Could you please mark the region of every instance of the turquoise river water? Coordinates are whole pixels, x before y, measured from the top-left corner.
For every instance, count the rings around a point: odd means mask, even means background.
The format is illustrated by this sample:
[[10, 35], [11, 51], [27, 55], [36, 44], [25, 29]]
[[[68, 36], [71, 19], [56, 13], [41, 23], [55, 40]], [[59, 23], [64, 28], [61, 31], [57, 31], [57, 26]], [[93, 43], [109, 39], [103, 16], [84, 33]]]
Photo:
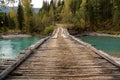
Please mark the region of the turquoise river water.
[[[32, 44], [36, 42], [42, 38], [39, 37], [32, 37], [28, 38], [20, 38], [4, 39], [0, 39], [0, 54], [4, 54], [4, 58], [14, 58], [18, 56], [20, 52], [21, 51], [27, 48]], [[102, 50], [107, 53], [112, 55], [119, 56], [120, 58], [120, 38], [109, 37], [105, 37], [91, 36], [83, 36], [85, 37], [80, 37], [81, 40], [91, 44], [98, 49]]]
[[4, 39], [0, 39], [0, 54], [1, 54], [5, 55], [2, 57], [7, 58], [14, 58], [18, 56], [20, 52], [21, 51], [27, 48], [32, 44], [36, 42], [42, 38], [39, 37], [31, 37], [27, 38], [18, 38]]
[[111, 55], [117, 56], [120, 57], [120, 38], [111, 37], [107, 37], [93, 36], [84, 36], [79, 38], [81, 39], [81, 40], [88, 43], [92, 44], [93, 47], [94, 45], [94, 47], [103, 51]]

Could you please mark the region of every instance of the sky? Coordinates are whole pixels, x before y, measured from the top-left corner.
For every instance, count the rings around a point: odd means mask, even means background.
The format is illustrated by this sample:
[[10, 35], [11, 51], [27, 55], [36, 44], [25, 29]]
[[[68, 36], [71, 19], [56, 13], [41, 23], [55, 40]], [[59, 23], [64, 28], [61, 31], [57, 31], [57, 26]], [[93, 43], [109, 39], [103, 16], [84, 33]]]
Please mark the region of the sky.
[[[32, 3], [30, 4], [33, 4], [34, 9], [35, 8], [41, 8], [43, 3], [43, 1], [49, 1], [50, 3], [50, 0], [32, 0]], [[15, 3], [14, 6], [17, 6], [18, 4], [19, 3]], [[10, 6], [12, 6], [11, 4]]]
[[[43, 0], [32, 0], [33, 7], [36, 8], [41, 8], [42, 6]], [[47, 0], [45, 1], [49, 1], [51, 0]]]

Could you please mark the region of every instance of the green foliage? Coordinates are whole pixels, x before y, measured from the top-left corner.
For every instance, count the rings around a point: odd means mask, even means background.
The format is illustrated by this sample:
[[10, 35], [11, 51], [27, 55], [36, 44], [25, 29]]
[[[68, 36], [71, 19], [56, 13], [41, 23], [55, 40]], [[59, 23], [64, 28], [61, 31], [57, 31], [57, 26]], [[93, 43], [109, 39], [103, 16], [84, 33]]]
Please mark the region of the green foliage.
[[114, 31], [108, 30], [110, 31], [103, 30], [101, 31], [97, 31], [98, 33], [102, 33], [115, 35], [120, 35], [120, 32], [118, 31]]
[[0, 12], [0, 18], [4, 16], [4, 13], [2, 12]]
[[9, 25], [9, 19], [7, 13], [5, 13], [4, 18], [4, 25], [7, 26]]
[[75, 12], [79, 10], [81, 2], [83, 1], [81, 0], [71, 0], [71, 2], [70, 7], [73, 14], [77, 13]]
[[[120, 31], [120, 0], [68, 0], [70, 1], [66, 0], [65, 1], [64, 7], [63, 10], [63, 14], [62, 12], [63, 16], [62, 15], [63, 19], [63, 22], [68, 22], [74, 24], [74, 28], [73, 29], [79, 28], [80, 29], [84, 31], [92, 31], [105, 30], [109, 30]], [[68, 15], [70, 16], [68, 18], [67, 14]], [[71, 12], [71, 15], [68, 14], [70, 14]]]
[[21, 4], [21, 2], [19, 2], [17, 13], [17, 19], [18, 23], [18, 27], [22, 32], [24, 25], [24, 13], [23, 8]]
[[28, 33], [32, 33], [33, 25], [33, 12], [31, 4], [31, 0], [22, 0], [22, 3], [24, 7], [23, 8], [24, 12], [24, 16], [25, 22], [24, 21], [25, 24], [24, 31]]
[[114, 4], [113, 2], [114, 8], [113, 6], [114, 11], [113, 15], [114, 13], [113, 18], [113, 26], [117, 28], [115, 29], [119, 29], [120, 30], [119, 26], [120, 28], [120, 0], [113, 0]]
[[13, 30], [17, 29], [17, 18], [16, 11], [13, 7], [12, 10], [8, 13], [9, 17], [9, 28], [11, 29], [15, 29]]
[[4, 21], [4, 13], [2, 12], [0, 12], [0, 25], [2, 28]]
[[49, 34], [52, 33], [55, 28], [56, 27], [52, 25], [48, 27], [45, 27], [44, 32], [47, 36]]
[[72, 19], [72, 13], [70, 7], [71, 1], [73, 0], [65, 0], [65, 3], [61, 16], [62, 14], [62, 18], [63, 22], [68, 23], [70, 23]]
[[[2, 15], [2, 13], [0, 13], [0, 20], [3, 20], [5, 24], [2, 25], [0, 24], [2, 27], [0, 28], [2, 32], [9, 30], [9, 29], [11, 30], [18, 31], [18, 29], [22, 31], [22, 32], [33, 33], [39, 33], [41, 34], [45, 32], [45, 34], [50, 34], [48, 33], [52, 32], [53, 27], [52, 27], [49, 25], [55, 25], [55, 23], [61, 23], [66, 24], [65, 26], [75, 32], [80, 33], [78, 32], [89, 31], [104, 31], [102, 32], [108, 31], [108, 30], [112, 32], [116, 31], [119, 32], [120, 30], [120, 0], [51, 0], [50, 3], [44, 0], [43, 3], [43, 5], [40, 10], [39, 13], [34, 13], [31, 4], [31, 0], [20, 0], [21, 2], [18, 7], [18, 10], [12, 9], [8, 14]], [[50, 26], [50, 27], [46, 27], [48, 26]], [[11, 1], [13, 0], [9, 0]]]

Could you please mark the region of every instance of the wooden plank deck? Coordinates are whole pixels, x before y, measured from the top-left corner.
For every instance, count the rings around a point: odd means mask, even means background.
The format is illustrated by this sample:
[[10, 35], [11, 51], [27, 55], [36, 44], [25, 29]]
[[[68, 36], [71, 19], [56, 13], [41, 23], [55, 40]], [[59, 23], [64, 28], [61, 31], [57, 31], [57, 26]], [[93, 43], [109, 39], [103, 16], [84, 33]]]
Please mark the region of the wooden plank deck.
[[[96, 52], [75, 40], [68, 36], [68, 33], [61, 27], [59, 28], [58, 28], [53, 37], [51, 37], [43, 44], [36, 49], [33, 50], [31, 55], [23, 62], [3, 80], [120, 80], [120, 70], [119, 65], [120, 64], [114, 63], [118, 65], [116, 67], [114, 64], [110, 63], [110, 61], [101, 56], [97, 54], [96, 53]], [[61, 26], [60, 24], [59, 26]]]

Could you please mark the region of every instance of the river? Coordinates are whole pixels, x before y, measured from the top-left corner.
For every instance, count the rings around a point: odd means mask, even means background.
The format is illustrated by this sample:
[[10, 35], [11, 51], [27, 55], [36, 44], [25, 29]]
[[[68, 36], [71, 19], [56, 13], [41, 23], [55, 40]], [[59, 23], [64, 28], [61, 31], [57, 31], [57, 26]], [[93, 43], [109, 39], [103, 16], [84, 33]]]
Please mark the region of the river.
[[4, 55], [3, 58], [14, 58], [18, 56], [20, 52], [21, 51], [27, 48], [32, 44], [36, 42], [42, 38], [38, 37], [30, 37], [28, 38], [16, 38], [4, 39], [0, 39], [0, 54], [3, 54]]
[[[31, 37], [27, 38], [16, 38], [4, 39], [0, 39], [0, 54], [4, 54], [4, 58], [14, 58], [18, 56], [20, 52], [21, 51], [27, 48], [32, 44], [36, 42], [42, 38], [39, 37]], [[111, 55], [117, 56], [117, 57], [119, 56], [120, 58], [120, 38], [111, 37], [107, 37], [93, 36], [84, 36], [79, 38], [81, 39], [81, 40], [86, 42], [92, 44], [92, 46], [96, 47], [96, 48], [101, 50]]]
[[94, 47], [103, 51], [111, 55], [115, 56], [120, 57], [120, 38], [110, 37], [94, 36], [84, 36], [79, 38], [81, 39], [81, 40], [88, 43], [92, 44], [93, 47], [94, 45]]

